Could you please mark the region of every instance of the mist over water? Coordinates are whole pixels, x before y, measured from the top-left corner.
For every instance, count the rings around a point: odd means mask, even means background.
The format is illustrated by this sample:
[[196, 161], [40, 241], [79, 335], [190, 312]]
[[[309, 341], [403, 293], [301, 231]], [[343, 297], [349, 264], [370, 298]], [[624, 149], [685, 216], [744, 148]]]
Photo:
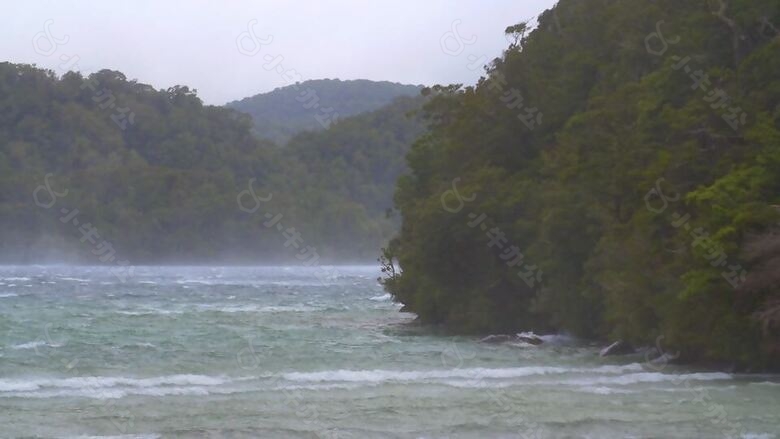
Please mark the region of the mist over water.
[[[4, 266], [0, 272], [0, 437], [318, 437], [337, 438], [632, 437], [723, 437], [725, 432], [741, 437], [772, 438], [780, 428], [780, 412], [777, 401], [780, 377], [771, 375], [746, 376], [669, 367], [659, 371], [642, 364], [643, 358], [600, 359], [595, 348], [563, 336], [550, 336], [542, 346], [479, 343], [476, 338], [436, 335], [413, 324], [414, 315], [401, 312], [377, 283], [378, 268], [367, 266], [334, 267], [325, 277], [317, 267], [137, 267], [132, 277], [121, 283], [106, 267]], [[720, 411], [726, 414], [727, 423], [720, 422]]]

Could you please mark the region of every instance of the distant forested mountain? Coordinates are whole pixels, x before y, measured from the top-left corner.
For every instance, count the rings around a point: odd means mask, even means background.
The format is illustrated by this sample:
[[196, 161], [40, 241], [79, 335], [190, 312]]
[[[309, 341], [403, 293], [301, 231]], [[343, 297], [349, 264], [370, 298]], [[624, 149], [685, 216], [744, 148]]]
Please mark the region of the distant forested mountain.
[[402, 232], [387, 250], [387, 288], [424, 322], [443, 325], [460, 332], [568, 331], [581, 336], [624, 340], [637, 346], [659, 346], [685, 359], [756, 368], [780, 367], [780, 29], [780, 4], [775, 0], [729, 1], [563, 0], [542, 15], [533, 32], [522, 24], [506, 29], [514, 42], [475, 87], [438, 87], [425, 111], [432, 131], [415, 144], [408, 156], [412, 173], [400, 179], [396, 200], [403, 219]]
[[399, 177], [407, 172], [406, 154], [415, 140], [425, 133], [426, 124], [419, 111], [425, 100], [423, 96], [401, 97], [379, 110], [345, 119], [326, 131], [301, 133], [291, 139], [287, 147], [276, 151], [278, 169], [270, 173], [264, 186], [285, 188], [285, 192], [278, 197], [284, 211], [295, 213], [308, 225], [309, 233], [316, 238], [319, 246], [325, 252], [348, 260], [376, 258], [379, 248], [378, 243], [386, 243], [398, 231], [399, 218], [389, 218], [387, 214], [392, 208], [395, 184]]
[[250, 117], [229, 108], [204, 105], [191, 89], [179, 85], [163, 91], [128, 79], [120, 72], [104, 70], [87, 77], [71, 72], [59, 77], [52, 72], [27, 65], [0, 63], [0, 260], [7, 262], [79, 261], [87, 263], [110, 262], [120, 258], [135, 264], [161, 262], [268, 262], [297, 260], [298, 252], [314, 246], [323, 260], [371, 260], [397, 226], [383, 214], [390, 206], [395, 179], [406, 170], [404, 156], [414, 139], [423, 132], [423, 123], [415, 113], [423, 98], [401, 98], [378, 110], [342, 120], [328, 131], [300, 134], [284, 149], [253, 135]]
[[305, 81], [298, 84], [279, 88], [267, 93], [263, 93], [226, 104], [226, 106], [250, 115], [254, 123], [254, 130], [259, 137], [271, 140], [282, 145], [297, 133], [308, 130], [321, 130], [328, 127], [335, 121], [351, 116], [379, 109], [400, 96], [418, 96], [422, 87], [413, 85], [405, 85], [386, 81], [322, 79]]
[[326, 132], [304, 132], [292, 138], [282, 156], [287, 162], [286, 169], [296, 168], [303, 171], [289, 179], [300, 190], [323, 189], [355, 201], [373, 215], [385, 213], [393, 204], [393, 194], [396, 182], [401, 175], [407, 172], [406, 154], [414, 141], [425, 132], [420, 110], [426, 99], [422, 96], [398, 98], [388, 105], [375, 111], [348, 118]]

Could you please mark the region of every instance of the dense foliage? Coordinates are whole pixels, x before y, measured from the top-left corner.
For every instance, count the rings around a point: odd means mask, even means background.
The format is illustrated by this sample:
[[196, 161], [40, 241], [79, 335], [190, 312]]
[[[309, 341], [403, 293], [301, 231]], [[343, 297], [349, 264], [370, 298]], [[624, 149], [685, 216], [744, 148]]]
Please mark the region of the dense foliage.
[[229, 103], [225, 106], [250, 115], [253, 119], [255, 132], [259, 137], [271, 140], [281, 145], [285, 143], [297, 133], [310, 130], [321, 130], [328, 127], [332, 122], [355, 115], [376, 110], [388, 104], [399, 96], [419, 96], [420, 87], [383, 81], [323, 79], [305, 81], [297, 84], [279, 88], [267, 93], [260, 94]]
[[[384, 244], [399, 230], [399, 220], [388, 215], [393, 205], [393, 191], [399, 176], [408, 172], [405, 156], [413, 143], [425, 130], [424, 122], [418, 113], [424, 101], [423, 96], [413, 97], [401, 97], [379, 110], [345, 119], [328, 130], [320, 132], [305, 132], [295, 136], [281, 152], [281, 173], [289, 188], [287, 192], [293, 197], [302, 197], [311, 233], [320, 240], [322, 248], [347, 259], [373, 260], [378, 252], [378, 243]], [[290, 199], [289, 204], [295, 204], [296, 199]]]
[[[518, 38], [475, 87], [436, 87], [425, 111], [432, 131], [415, 144], [407, 159], [413, 172], [400, 180], [395, 199], [403, 218], [402, 232], [385, 251], [386, 286], [399, 301], [425, 321], [464, 332], [567, 331], [583, 336], [626, 340], [637, 345], [661, 344], [686, 359], [733, 362], [740, 365], [780, 367], [780, 74], [780, 4], [775, 0], [684, 2], [673, 0], [564, 0], [540, 16], [538, 27], [528, 34], [522, 25], [506, 29]], [[398, 260], [399, 276], [390, 262]]]
[[[163, 91], [129, 80], [119, 72], [104, 70], [85, 78], [74, 72], [58, 77], [52, 72], [25, 65], [2, 63], [0, 67], [0, 255], [5, 262], [76, 261], [98, 263], [122, 259], [134, 264], [161, 262], [261, 262], [292, 261], [308, 246], [316, 247], [323, 263], [333, 259], [370, 260], [398, 226], [386, 217], [397, 176], [406, 170], [403, 156], [423, 127], [420, 117], [406, 117], [422, 104], [421, 98], [402, 98], [383, 109], [344, 120], [319, 133], [302, 133], [284, 149], [252, 135], [250, 118], [230, 109], [203, 105], [192, 90], [178, 86]], [[280, 231], [265, 215], [282, 215]], [[86, 223], [95, 228], [100, 238], [87, 234]], [[63, 210], [79, 209], [72, 220]], [[113, 247], [115, 255], [100, 245], [105, 241]], [[236, 203], [241, 193], [244, 210]], [[56, 193], [53, 201], [46, 184]]]

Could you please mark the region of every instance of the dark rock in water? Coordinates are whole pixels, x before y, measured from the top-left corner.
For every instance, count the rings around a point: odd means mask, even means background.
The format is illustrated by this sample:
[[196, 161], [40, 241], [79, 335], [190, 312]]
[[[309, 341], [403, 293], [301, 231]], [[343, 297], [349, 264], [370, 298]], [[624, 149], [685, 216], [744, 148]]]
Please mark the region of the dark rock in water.
[[506, 342], [511, 341], [515, 338], [514, 337], [510, 335], [490, 335], [478, 340], [482, 343], [502, 343]]
[[543, 343], [543, 341], [540, 337], [533, 333], [528, 332], [530, 333], [521, 333], [517, 335], [517, 339], [526, 343], [534, 345], [539, 345]]
[[629, 354], [635, 353], [635, 349], [628, 343], [622, 340], [619, 340], [608, 346], [604, 348], [600, 351], [600, 356], [624, 355]]

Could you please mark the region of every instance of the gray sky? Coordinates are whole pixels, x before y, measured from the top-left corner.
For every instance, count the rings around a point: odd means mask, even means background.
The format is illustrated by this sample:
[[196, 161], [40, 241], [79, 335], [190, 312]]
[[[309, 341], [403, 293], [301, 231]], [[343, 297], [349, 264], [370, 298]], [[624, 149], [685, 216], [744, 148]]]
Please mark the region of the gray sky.
[[[89, 73], [104, 68], [119, 70], [129, 77], [159, 88], [180, 84], [196, 88], [200, 97], [208, 104], [220, 104], [287, 85], [290, 81], [277, 72], [295, 70], [302, 80], [325, 78], [387, 80], [411, 84], [474, 83], [483, 71], [475, 66], [499, 56], [508, 43], [502, 32], [506, 26], [532, 17], [553, 5], [556, 0], [393, 0], [389, 1], [349, 0], [324, 1], [304, 0], [165, 1], [139, 0], [118, 2], [57, 0], [49, 1], [5, 0], [0, 25], [0, 61], [35, 64], [63, 73], [69, 64], [66, 57], [79, 56], [74, 69]], [[451, 33], [456, 20], [461, 43]], [[49, 45], [52, 37], [60, 41]]]

